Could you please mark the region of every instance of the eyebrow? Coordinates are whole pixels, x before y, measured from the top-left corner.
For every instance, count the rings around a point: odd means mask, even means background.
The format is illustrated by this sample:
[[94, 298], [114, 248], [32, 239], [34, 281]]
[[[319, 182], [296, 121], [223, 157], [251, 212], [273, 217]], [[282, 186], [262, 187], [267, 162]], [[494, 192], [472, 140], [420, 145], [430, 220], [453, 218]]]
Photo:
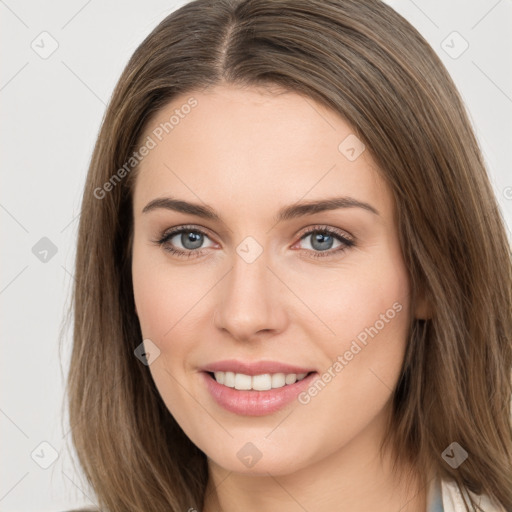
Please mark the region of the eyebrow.
[[[348, 196], [343, 196], [314, 201], [296, 203], [282, 208], [278, 212], [274, 219], [276, 223], [321, 212], [344, 208], [361, 208], [376, 215], [380, 215], [379, 211], [371, 205]], [[185, 201], [170, 197], [163, 197], [152, 200], [143, 208], [142, 213], [146, 213], [158, 209], [165, 209], [193, 215], [203, 218], [215, 221], [222, 222], [220, 215], [212, 208], [206, 205], [202, 205]]]

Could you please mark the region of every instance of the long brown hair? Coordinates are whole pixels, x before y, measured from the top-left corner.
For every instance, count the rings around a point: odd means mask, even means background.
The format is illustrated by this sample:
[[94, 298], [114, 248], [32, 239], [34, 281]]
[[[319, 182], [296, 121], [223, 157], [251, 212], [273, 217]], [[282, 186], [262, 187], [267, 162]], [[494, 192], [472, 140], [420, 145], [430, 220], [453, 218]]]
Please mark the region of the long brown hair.
[[[80, 464], [103, 509], [112, 512], [148, 510], [166, 512], [202, 507], [208, 475], [205, 455], [187, 438], [163, 403], [147, 368], [133, 354], [143, 338], [135, 311], [131, 275], [131, 250], [133, 227], [132, 194], [137, 168], [131, 158], [151, 117], [176, 96], [225, 83], [251, 87], [274, 85], [305, 95], [335, 111], [346, 119], [371, 153], [394, 196], [402, 250], [410, 277], [412, 310], [422, 294], [432, 306], [430, 319], [412, 319], [401, 375], [393, 396], [393, 414], [385, 441], [394, 447], [396, 467], [407, 461], [421, 473], [432, 467], [440, 477], [454, 479], [461, 489], [487, 494], [512, 511], [511, 371], [512, 367], [512, 275], [511, 252], [503, 221], [461, 98], [440, 59], [417, 31], [389, 6], [377, 0], [194, 0], [170, 14], [149, 35], [131, 57], [111, 97], [91, 159], [81, 207], [73, 294], [74, 338], [67, 387], [71, 436]], [[468, 459], [453, 469], [441, 455], [453, 441], [468, 451]]]

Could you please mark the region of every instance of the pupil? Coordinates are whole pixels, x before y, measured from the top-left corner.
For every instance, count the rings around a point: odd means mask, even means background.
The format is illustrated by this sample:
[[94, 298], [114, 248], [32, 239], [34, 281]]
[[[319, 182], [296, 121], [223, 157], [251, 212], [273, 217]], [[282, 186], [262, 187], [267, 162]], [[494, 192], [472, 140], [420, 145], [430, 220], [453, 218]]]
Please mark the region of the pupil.
[[[195, 249], [201, 246], [202, 242], [202, 239], [203, 235], [199, 233], [193, 232], [189, 232], [187, 233], [183, 233], [182, 236], [182, 243], [185, 248], [190, 249]], [[187, 244], [192, 244], [192, 246], [191, 246]]]
[[313, 237], [313, 241], [312, 245], [314, 249], [324, 250], [329, 249], [332, 244], [332, 237], [329, 235], [324, 234], [320, 233], [318, 233]]

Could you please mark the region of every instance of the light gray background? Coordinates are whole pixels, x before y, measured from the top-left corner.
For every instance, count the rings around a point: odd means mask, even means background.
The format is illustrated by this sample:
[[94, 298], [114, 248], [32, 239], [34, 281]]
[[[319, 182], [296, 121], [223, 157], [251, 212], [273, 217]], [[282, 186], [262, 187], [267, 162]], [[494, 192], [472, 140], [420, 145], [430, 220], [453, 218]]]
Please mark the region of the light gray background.
[[[65, 331], [66, 349], [60, 366], [57, 342], [73, 278], [76, 234], [82, 189], [94, 143], [109, 98], [125, 64], [140, 42], [166, 15], [185, 2], [153, 0], [147, 2], [82, 0], [44, 2], [13, 0], [0, 0], [1, 75], [0, 90], [2, 157], [2, 186], [0, 190], [0, 225], [3, 244], [0, 280], [0, 298], [2, 335], [0, 425], [2, 462], [0, 475], [0, 511], [60, 511], [95, 502], [81, 475], [74, 473], [66, 443], [69, 427], [61, 428], [61, 408], [72, 330]], [[462, 94], [487, 161], [493, 185], [509, 228], [512, 224], [512, 180], [510, 161], [512, 134], [512, 105], [511, 40], [512, 0], [435, 1], [389, 0], [390, 4], [405, 17], [425, 36], [448, 68]], [[58, 248], [42, 262], [31, 249], [45, 236]], [[46, 470], [39, 466], [52, 462], [52, 449], [39, 443], [48, 442], [59, 456]], [[50, 57], [41, 53], [52, 49], [52, 44], [59, 46]], [[466, 40], [470, 47], [460, 55]]]

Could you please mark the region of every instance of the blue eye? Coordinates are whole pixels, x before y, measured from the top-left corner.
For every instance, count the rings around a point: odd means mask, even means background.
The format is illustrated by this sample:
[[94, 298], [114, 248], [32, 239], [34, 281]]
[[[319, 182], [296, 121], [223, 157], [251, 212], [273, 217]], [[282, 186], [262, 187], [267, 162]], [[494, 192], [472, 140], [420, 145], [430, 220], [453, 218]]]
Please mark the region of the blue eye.
[[[166, 233], [158, 240], [154, 241], [157, 245], [161, 246], [168, 252], [176, 256], [186, 258], [201, 256], [206, 248], [202, 247], [205, 238], [209, 239], [206, 232], [194, 226], [181, 226]], [[310, 257], [328, 257], [339, 254], [351, 247], [355, 246], [355, 241], [339, 230], [324, 226], [314, 226], [302, 234], [300, 240], [311, 237], [310, 245], [312, 249], [300, 249], [310, 253]], [[176, 247], [176, 243], [172, 243], [171, 240], [179, 236], [178, 240], [183, 248]], [[340, 244], [337, 248], [331, 249], [335, 240]]]
[[[347, 249], [355, 245], [354, 240], [342, 234], [337, 230], [326, 227], [315, 227], [302, 235], [301, 240], [309, 237], [311, 238], [310, 245], [313, 250], [311, 256], [316, 258], [321, 257], [329, 257], [343, 252]], [[339, 245], [336, 249], [332, 249], [333, 241], [338, 241]]]
[[[201, 244], [202, 245], [207, 234], [203, 231], [192, 226], [183, 226], [164, 234], [160, 240], [156, 241], [156, 243], [162, 246], [167, 251], [179, 257], [194, 257], [202, 254]], [[179, 235], [179, 241], [185, 250], [176, 247], [174, 243], [170, 243], [172, 239], [178, 237]]]

